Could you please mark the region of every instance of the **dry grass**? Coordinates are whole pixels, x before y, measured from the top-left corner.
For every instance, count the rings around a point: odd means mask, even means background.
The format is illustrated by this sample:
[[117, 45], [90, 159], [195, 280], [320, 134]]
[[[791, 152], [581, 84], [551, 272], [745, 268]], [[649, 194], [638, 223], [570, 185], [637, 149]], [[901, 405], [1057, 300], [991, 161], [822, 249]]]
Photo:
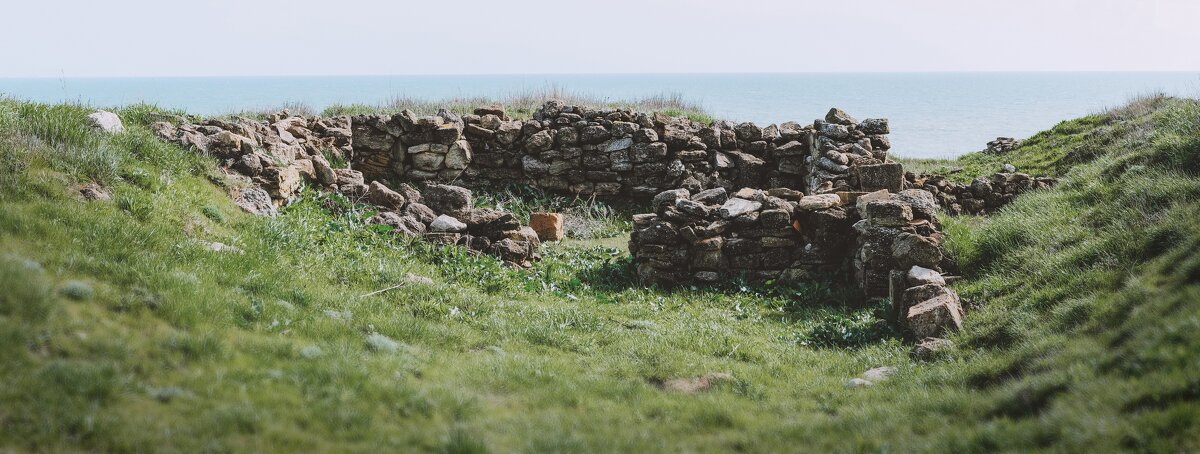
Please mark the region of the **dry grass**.
[[459, 114], [470, 114], [475, 108], [489, 106], [502, 106], [510, 117], [521, 119], [528, 118], [548, 100], [560, 100], [566, 104], [598, 108], [618, 108], [644, 112], [663, 112], [675, 116], [696, 117], [701, 120], [709, 118], [704, 109], [698, 102], [687, 99], [678, 93], [664, 93], [633, 99], [621, 99], [594, 95], [565, 89], [554, 84], [546, 87], [515, 92], [495, 98], [479, 96], [473, 97], [457, 97], [435, 100], [406, 96], [396, 97], [374, 105], [362, 104], [335, 104], [323, 110], [322, 115], [327, 116], [354, 114], [396, 113], [406, 109], [411, 110], [421, 115], [433, 115], [443, 108]]

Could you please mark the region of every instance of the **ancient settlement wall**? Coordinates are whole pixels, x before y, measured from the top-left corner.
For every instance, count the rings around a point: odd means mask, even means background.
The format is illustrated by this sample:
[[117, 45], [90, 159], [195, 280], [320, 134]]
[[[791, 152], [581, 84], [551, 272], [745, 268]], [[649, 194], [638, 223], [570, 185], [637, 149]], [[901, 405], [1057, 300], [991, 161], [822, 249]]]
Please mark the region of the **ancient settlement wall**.
[[[969, 185], [956, 184], [942, 176], [905, 173], [900, 163], [889, 160], [888, 122], [884, 119], [855, 120], [837, 108], [810, 124], [699, 123], [687, 119], [619, 110], [596, 110], [550, 101], [526, 121], [507, 119], [502, 109], [480, 109], [465, 117], [446, 112], [422, 118], [407, 111], [395, 115], [303, 119], [282, 112], [266, 121], [213, 119], [197, 126], [182, 120], [154, 124], [161, 137], [218, 157], [231, 177], [242, 182], [232, 195], [246, 210], [267, 215], [291, 200], [302, 181], [374, 204], [384, 210], [370, 222], [391, 226], [398, 233], [496, 255], [510, 263], [527, 266], [537, 258], [538, 236], [507, 213], [471, 207], [468, 189], [446, 185], [527, 184], [554, 192], [650, 199], [655, 212], [635, 216], [630, 248], [639, 279], [644, 283], [677, 284], [739, 275], [756, 280], [802, 281], [815, 278], [830, 279], [861, 289], [867, 298], [891, 297], [897, 321], [920, 338], [958, 327], [962, 317], [960, 303], [941, 275], [954, 269], [944, 257], [936, 211], [939, 206], [950, 213], [985, 213], [1000, 207], [1022, 191], [1049, 186], [1054, 181], [1012, 172], [979, 178]], [[333, 169], [321, 154], [350, 159], [351, 169]], [[424, 192], [408, 186], [420, 182]]]
[[620, 195], [648, 199], [665, 190], [683, 188], [693, 192], [720, 187], [727, 189], [785, 187], [810, 192], [845, 191], [871, 184], [874, 174], [898, 172], [898, 166], [882, 167], [889, 149], [887, 120], [866, 120], [860, 123], [839, 111], [808, 126], [793, 122], [761, 127], [752, 123], [717, 122], [709, 125], [681, 118], [619, 110], [594, 110], [550, 101], [525, 121], [507, 119], [501, 109], [478, 109], [474, 115], [458, 116], [444, 111], [435, 116], [418, 117], [406, 111], [392, 116], [360, 116], [353, 119], [353, 167], [370, 179], [389, 179], [405, 181], [455, 181], [468, 185], [484, 183], [526, 184], [552, 191], [591, 195]]

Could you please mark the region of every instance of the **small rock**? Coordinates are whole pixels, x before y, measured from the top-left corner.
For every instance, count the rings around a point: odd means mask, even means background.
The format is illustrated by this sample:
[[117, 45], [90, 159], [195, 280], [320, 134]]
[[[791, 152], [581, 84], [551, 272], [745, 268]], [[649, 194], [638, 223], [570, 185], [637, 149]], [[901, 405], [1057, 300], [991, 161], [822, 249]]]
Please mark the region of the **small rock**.
[[410, 273], [406, 273], [405, 279], [408, 284], [419, 285], [434, 285], [434, 282], [431, 278]]
[[443, 214], [434, 219], [434, 220], [429, 226], [429, 230], [435, 232], [443, 232], [460, 233], [466, 231], [467, 227], [466, 224], [451, 216]]
[[850, 389], [866, 387], [872, 386], [875, 384], [868, 380], [860, 378], [852, 378], [845, 383], [845, 388]]
[[309, 359], [320, 357], [323, 353], [319, 346], [311, 345], [305, 347], [300, 351], [300, 355], [304, 358]]
[[98, 184], [92, 183], [79, 189], [80, 194], [86, 201], [106, 201], [111, 200], [111, 196], [107, 190]]
[[209, 251], [221, 253], [235, 253], [240, 254], [244, 252], [244, 251], [237, 247], [218, 242], [211, 242], [200, 240], [199, 243], [203, 245]]
[[624, 327], [631, 329], [639, 329], [646, 330], [651, 329], [655, 327], [655, 323], [653, 321], [645, 320], [631, 320], [624, 323]]
[[896, 373], [897, 369], [893, 367], [875, 367], [863, 373], [862, 377], [867, 380], [873, 382], [879, 382], [886, 381], [892, 375]]
[[390, 353], [398, 352], [402, 344], [384, 335], [377, 333], [373, 333], [367, 336], [366, 341], [368, 348], [375, 352]]
[[124, 131], [122, 122], [118, 116], [112, 112], [99, 110], [88, 115], [87, 119], [91, 125], [95, 128], [108, 133], [118, 133]]
[[927, 337], [913, 347], [911, 354], [912, 358], [919, 361], [928, 361], [936, 357], [938, 353], [953, 348], [954, 343], [946, 339], [931, 337]]
[[1002, 168], [1005, 173], [1013, 173], [1017, 170], [1015, 166], [1011, 164], [1007, 163], [1006, 163], [1004, 164], [1003, 164]]

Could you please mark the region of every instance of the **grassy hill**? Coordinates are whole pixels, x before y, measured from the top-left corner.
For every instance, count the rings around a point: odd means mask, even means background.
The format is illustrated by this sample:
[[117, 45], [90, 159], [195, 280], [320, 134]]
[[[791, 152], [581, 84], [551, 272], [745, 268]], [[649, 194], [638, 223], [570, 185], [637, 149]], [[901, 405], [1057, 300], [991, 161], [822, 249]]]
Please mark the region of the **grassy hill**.
[[[817, 284], [798, 288], [754, 287], [731, 282], [719, 287], [669, 291], [636, 288], [622, 244], [628, 229], [623, 209], [592, 201], [578, 206], [600, 225], [589, 238], [551, 245], [534, 271], [510, 270], [491, 259], [392, 238], [363, 225], [371, 210], [310, 191], [276, 218], [246, 216], [228, 200], [214, 162], [156, 140], [146, 126], [158, 112], [148, 105], [119, 109], [128, 131], [108, 137], [85, 126], [86, 107], [0, 101], [0, 418], [0, 446], [20, 451], [199, 451], [436, 450], [446, 452], [573, 451], [877, 451], [1111, 450], [1200, 451], [1200, 186], [1200, 101], [1156, 98], [1056, 126], [1004, 158], [1028, 172], [1061, 175], [1064, 182], [1053, 190], [1027, 194], [993, 217], [947, 219], [949, 246], [968, 274], [957, 288], [971, 305], [956, 347], [930, 362], [913, 362], [906, 346], [880, 319], [883, 308], [845, 308], [838, 290]], [[572, 201], [478, 193], [486, 204], [505, 204], [519, 213], [550, 204], [560, 208]], [[869, 388], [845, 389], [846, 381], [877, 365], [900, 369], [892, 379]], [[76, 188], [94, 182], [112, 189], [112, 202], [84, 202]], [[969, 170], [992, 165], [976, 154], [957, 164]], [[433, 279], [374, 294], [409, 280], [409, 273]], [[241, 251], [213, 252], [211, 241], [234, 246]]]

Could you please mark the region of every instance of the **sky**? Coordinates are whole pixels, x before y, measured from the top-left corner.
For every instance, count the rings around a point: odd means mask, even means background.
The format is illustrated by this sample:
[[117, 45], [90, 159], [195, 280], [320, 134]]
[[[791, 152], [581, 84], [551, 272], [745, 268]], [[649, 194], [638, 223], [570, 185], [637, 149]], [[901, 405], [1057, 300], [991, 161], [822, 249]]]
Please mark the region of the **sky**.
[[377, 0], [36, 0], [5, 0], [0, 42], [0, 77], [58, 77], [474, 74], [814, 72], [973, 71], [1200, 71], [1200, 1], [1194, 0], [720, 0], [507, 0], [399, 1]]

